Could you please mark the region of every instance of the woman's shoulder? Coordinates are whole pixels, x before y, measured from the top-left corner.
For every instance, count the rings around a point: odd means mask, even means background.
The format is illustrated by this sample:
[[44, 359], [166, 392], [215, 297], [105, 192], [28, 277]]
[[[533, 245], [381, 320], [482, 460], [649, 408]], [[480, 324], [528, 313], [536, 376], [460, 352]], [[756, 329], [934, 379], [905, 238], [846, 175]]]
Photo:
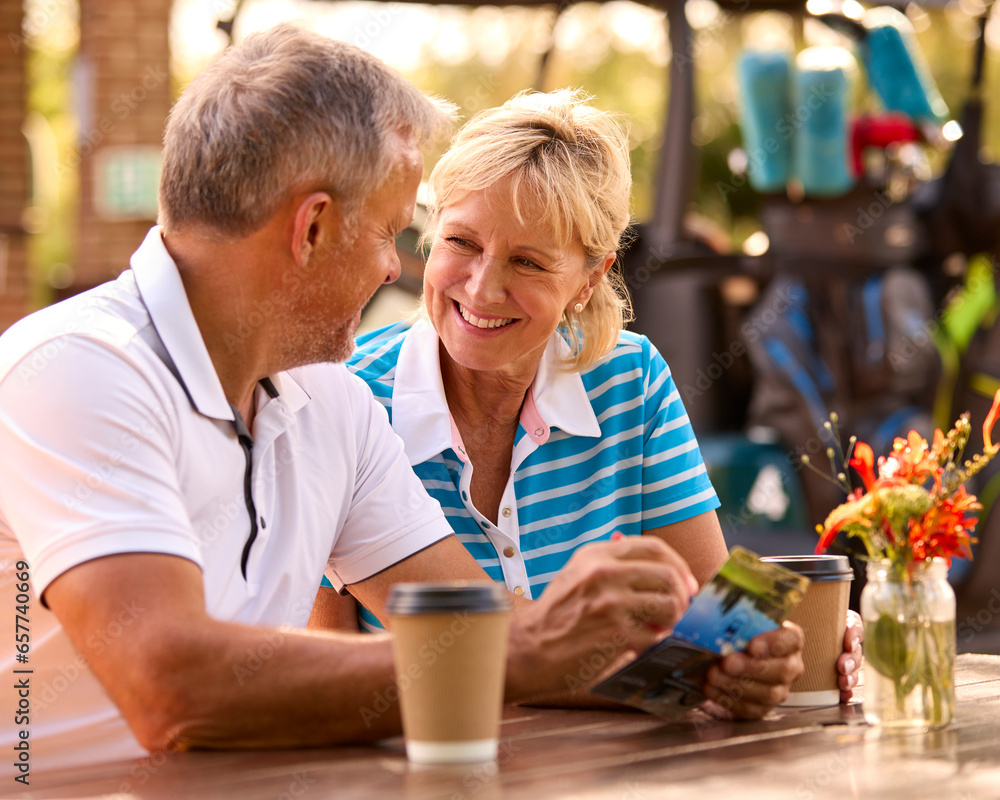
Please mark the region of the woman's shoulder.
[[632, 331], [624, 330], [619, 333], [618, 341], [612, 349], [585, 372], [606, 374], [610, 372], [618, 373], [641, 367], [644, 371], [648, 369], [651, 362], [656, 361], [662, 362], [662, 358], [653, 344], [646, 336]]
[[638, 397], [655, 398], [665, 391], [669, 392], [672, 379], [669, 367], [651, 341], [644, 335], [629, 331], [622, 331], [616, 344], [602, 359], [581, 373], [581, 378], [593, 403], [597, 397], [605, 397], [608, 402], [618, 402], [627, 397], [630, 402]]
[[651, 341], [645, 335], [632, 331], [626, 330], [622, 330], [619, 334], [618, 342], [615, 347], [615, 350], [638, 352], [647, 352], [655, 349]]

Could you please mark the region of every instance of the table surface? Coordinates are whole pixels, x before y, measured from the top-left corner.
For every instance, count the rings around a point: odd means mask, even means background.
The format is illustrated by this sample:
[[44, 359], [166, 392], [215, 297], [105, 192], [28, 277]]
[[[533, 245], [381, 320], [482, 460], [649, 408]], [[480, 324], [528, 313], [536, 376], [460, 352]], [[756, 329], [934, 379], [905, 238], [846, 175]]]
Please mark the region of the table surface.
[[331, 748], [317, 750], [156, 754], [142, 760], [99, 765], [73, 771], [33, 774], [30, 791], [1, 796], [36, 798], [138, 798], [264, 800], [335, 797], [339, 800], [389, 798], [412, 800], [494, 800], [498, 798], [599, 798], [603, 800], [638, 800], [657, 798], [713, 800], [771, 798], [944, 798], [954, 800], [1000, 797], [1000, 657], [968, 654], [957, 657], [957, 717], [949, 727], [935, 732], [887, 735], [865, 724], [858, 704], [822, 709], [781, 709], [764, 721], [732, 723], [700, 718], [668, 723], [641, 713], [511, 707], [506, 709], [497, 764], [459, 767], [416, 768], [407, 764], [400, 739], [376, 746]]

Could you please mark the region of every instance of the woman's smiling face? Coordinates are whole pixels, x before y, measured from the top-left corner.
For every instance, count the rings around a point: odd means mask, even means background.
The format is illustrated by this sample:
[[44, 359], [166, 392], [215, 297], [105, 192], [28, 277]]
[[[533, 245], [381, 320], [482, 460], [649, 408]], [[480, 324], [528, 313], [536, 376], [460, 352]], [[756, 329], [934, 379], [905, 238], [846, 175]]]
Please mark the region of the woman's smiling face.
[[[549, 338], [559, 325], [564, 312], [578, 302], [585, 302], [590, 294], [585, 251], [578, 238], [564, 244], [550, 226], [519, 222], [505, 181], [489, 189], [470, 193], [439, 211], [433, 245], [424, 273], [424, 293], [427, 312], [450, 358], [459, 365], [474, 370], [498, 370], [529, 371], [533, 375]], [[521, 210], [531, 219], [531, 208]]]

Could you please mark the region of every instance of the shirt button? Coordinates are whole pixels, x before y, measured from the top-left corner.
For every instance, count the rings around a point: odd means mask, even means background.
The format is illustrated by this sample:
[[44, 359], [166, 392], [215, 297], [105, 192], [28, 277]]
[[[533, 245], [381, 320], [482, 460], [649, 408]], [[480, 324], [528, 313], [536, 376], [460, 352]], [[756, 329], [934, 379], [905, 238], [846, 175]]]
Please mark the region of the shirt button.
[[512, 511], [510, 507], [504, 507], [502, 510], [502, 515], [505, 517], [510, 517], [512, 513]]
[[518, 586], [514, 588], [513, 593], [518, 596], [523, 596], [524, 594], [524, 588], [520, 586]]
[[538, 437], [542, 436], [544, 433], [544, 429], [540, 428], [539, 428], [534, 431], [534, 436]]
[[504, 547], [503, 553], [505, 557], [513, 557], [515, 553], [514, 548], [510, 546]]

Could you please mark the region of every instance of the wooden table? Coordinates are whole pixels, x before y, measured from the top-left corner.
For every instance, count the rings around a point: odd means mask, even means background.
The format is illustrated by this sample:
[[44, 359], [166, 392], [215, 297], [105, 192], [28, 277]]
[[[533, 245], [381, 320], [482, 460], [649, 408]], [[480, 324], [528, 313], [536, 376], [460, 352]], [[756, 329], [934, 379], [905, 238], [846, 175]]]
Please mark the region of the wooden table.
[[441, 800], [571, 798], [610, 800], [644, 800], [654, 798], [713, 800], [772, 798], [888, 798], [965, 800], [1000, 797], [1000, 656], [962, 655], [957, 660], [957, 719], [943, 731], [886, 736], [864, 724], [860, 705], [804, 710], [781, 710], [765, 721], [732, 723], [704, 719], [667, 723], [641, 713], [520, 708], [506, 709], [498, 763], [473, 767], [415, 768], [407, 764], [400, 739], [378, 746], [299, 751], [207, 752], [151, 756], [144, 760], [100, 765], [84, 770], [34, 775], [29, 793], [0, 792], [1, 797], [58, 798], [284, 800], [303, 798]]

